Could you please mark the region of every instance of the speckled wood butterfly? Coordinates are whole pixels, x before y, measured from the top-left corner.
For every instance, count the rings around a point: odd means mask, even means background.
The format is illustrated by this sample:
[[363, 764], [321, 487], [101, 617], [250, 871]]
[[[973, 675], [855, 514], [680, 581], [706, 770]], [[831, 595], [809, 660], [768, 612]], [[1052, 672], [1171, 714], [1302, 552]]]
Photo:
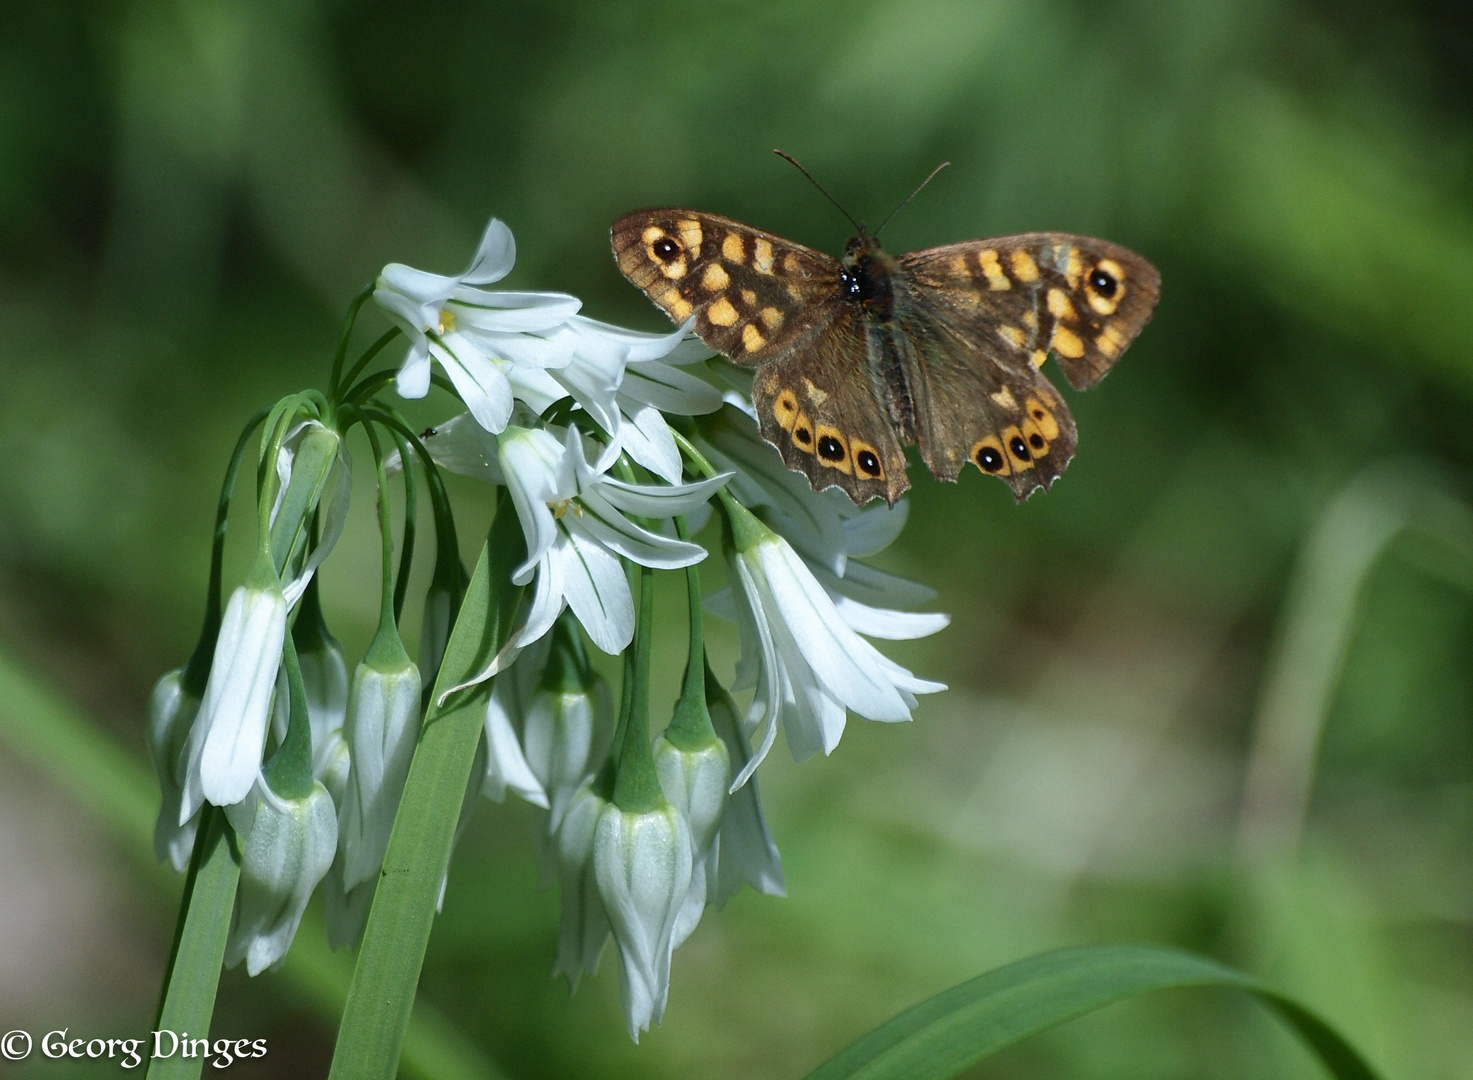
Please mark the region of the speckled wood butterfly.
[[621, 272], [679, 324], [695, 315], [694, 331], [705, 343], [740, 365], [756, 368], [752, 392], [763, 437], [777, 447], [789, 468], [804, 472], [816, 490], [838, 485], [859, 505], [881, 496], [892, 504], [909, 486], [901, 443], [916, 443], [927, 466], [937, 478], [954, 482], [966, 461], [1007, 482], [1019, 501], [1060, 476], [1078, 441], [1069, 409], [1039, 369], [1051, 352], [1074, 388], [1091, 387], [1106, 374], [1151, 316], [1159, 291], [1159, 274], [1149, 261], [1111, 242], [1060, 233], [1032, 233], [961, 243], [890, 257], [862, 224], [840, 260], [733, 220], [693, 210], [666, 208], [632, 212], [612, 225], [612, 244]]

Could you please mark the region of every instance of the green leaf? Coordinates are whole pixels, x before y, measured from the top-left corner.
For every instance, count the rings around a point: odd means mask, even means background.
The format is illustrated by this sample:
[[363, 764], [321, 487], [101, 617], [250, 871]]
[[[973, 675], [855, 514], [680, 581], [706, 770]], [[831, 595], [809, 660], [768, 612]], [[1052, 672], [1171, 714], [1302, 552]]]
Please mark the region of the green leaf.
[[452, 632], [403, 794], [343, 1014], [330, 1073], [331, 1080], [391, 1079], [397, 1075], [401, 1050], [471, 768], [484, 721], [485, 691], [482, 686], [453, 695], [442, 705], [436, 704], [447, 689], [481, 672], [507, 639], [522, 591], [510, 582], [511, 571], [526, 556], [522, 533], [509, 499], [503, 496]]
[[1332, 1075], [1342, 1080], [1375, 1080], [1377, 1074], [1340, 1035], [1307, 1009], [1240, 972], [1188, 953], [1148, 946], [1099, 946], [1063, 950], [1031, 957], [994, 970], [924, 1001], [861, 1038], [808, 1076], [808, 1080], [941, 1080], [1024, 1038], [1113, 1003], [1149, 991], [1181, 987], [1208, 986], [1236, 989], [1252, 994], [1290, 1026], [1315, 1051]]

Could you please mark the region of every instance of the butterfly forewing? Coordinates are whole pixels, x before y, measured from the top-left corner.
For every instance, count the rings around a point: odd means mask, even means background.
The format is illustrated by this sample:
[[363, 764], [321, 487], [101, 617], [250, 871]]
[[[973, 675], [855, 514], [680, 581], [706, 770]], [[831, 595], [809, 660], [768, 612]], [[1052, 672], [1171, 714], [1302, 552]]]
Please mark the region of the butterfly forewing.
[[897, 264], [923, 303], [944, 304], [964, 320], [969, 312], [974, 315], [982, 348], [998, 341], [1011, 352], [1020, 350], [1039, 368], [1048, 355], [1055, 355], [1066, 378], [1078, 389], [1095, 385], [1111, 368], [1149, 319], [1159, 294], [1159, 275], [1152, 265], [1128, 249], [1105, 241], [1061, 233], [1030, 233], [928, 249], [901, 256]]
[[693, 331], [706, 343], [739, 364], [752, 367], [792, 350], [820, 332], [837, 313], [840, 288], [839, 263], [824, 254], [720, 216], [682, 209], [654, 209], [628, 214], [613, 225], [612, 242], [620, 270], [679, 325], [694, 317]]

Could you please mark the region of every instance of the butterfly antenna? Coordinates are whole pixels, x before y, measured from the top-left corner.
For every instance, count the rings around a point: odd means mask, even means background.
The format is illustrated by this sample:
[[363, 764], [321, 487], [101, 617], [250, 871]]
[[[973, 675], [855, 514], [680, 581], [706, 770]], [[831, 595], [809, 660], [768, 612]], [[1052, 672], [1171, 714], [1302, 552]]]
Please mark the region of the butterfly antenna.
[[951, 164], [950, 162], [943, 162], [934, 169], [911, 194], [908, 198], [901, 203], [884, 221], [874, 232], [874, 236], [878, 238], [880, 232], [898, 213], [902, 209], [920, 193], [940, 172]]
[[789, 154], [779, 149], [775, 149], [774, 153], [788, 161], [807, 177], [814, 186], [839, 209], [840, 213], [849, 220], [858, 233], [864, 231], [863, 226], [853, 218], [823, 186], [794, 158]]

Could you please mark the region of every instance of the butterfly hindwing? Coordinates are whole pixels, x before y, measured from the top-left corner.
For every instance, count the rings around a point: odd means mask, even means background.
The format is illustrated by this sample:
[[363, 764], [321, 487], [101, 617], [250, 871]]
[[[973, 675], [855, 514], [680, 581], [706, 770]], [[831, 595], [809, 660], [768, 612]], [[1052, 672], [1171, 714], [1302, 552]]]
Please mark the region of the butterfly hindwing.
[[622, 217], [612, 228], [612, 243], [620, 270], [679, 325], [694, 316], [694, 332], [707, 344], [743, 366], [756, 366], [782, 355], [819, 333], [837, 311], [840, 264], [829, 256], [718, 215], [668, 208], [639, 211]]
[[859, 310], [839, 304], [835, 317], [802, 353], [794, 352], [761, 366], [753, 379], [753, 398], [763, 437], [778, 448], [789, 468], [804, 472], [815, 491], [838, 485], [859, 505], [881, 496], [892, 504], [909, 487], [904, 455], [890, 422], [877, 408], [866, 365], [866, 331]]

